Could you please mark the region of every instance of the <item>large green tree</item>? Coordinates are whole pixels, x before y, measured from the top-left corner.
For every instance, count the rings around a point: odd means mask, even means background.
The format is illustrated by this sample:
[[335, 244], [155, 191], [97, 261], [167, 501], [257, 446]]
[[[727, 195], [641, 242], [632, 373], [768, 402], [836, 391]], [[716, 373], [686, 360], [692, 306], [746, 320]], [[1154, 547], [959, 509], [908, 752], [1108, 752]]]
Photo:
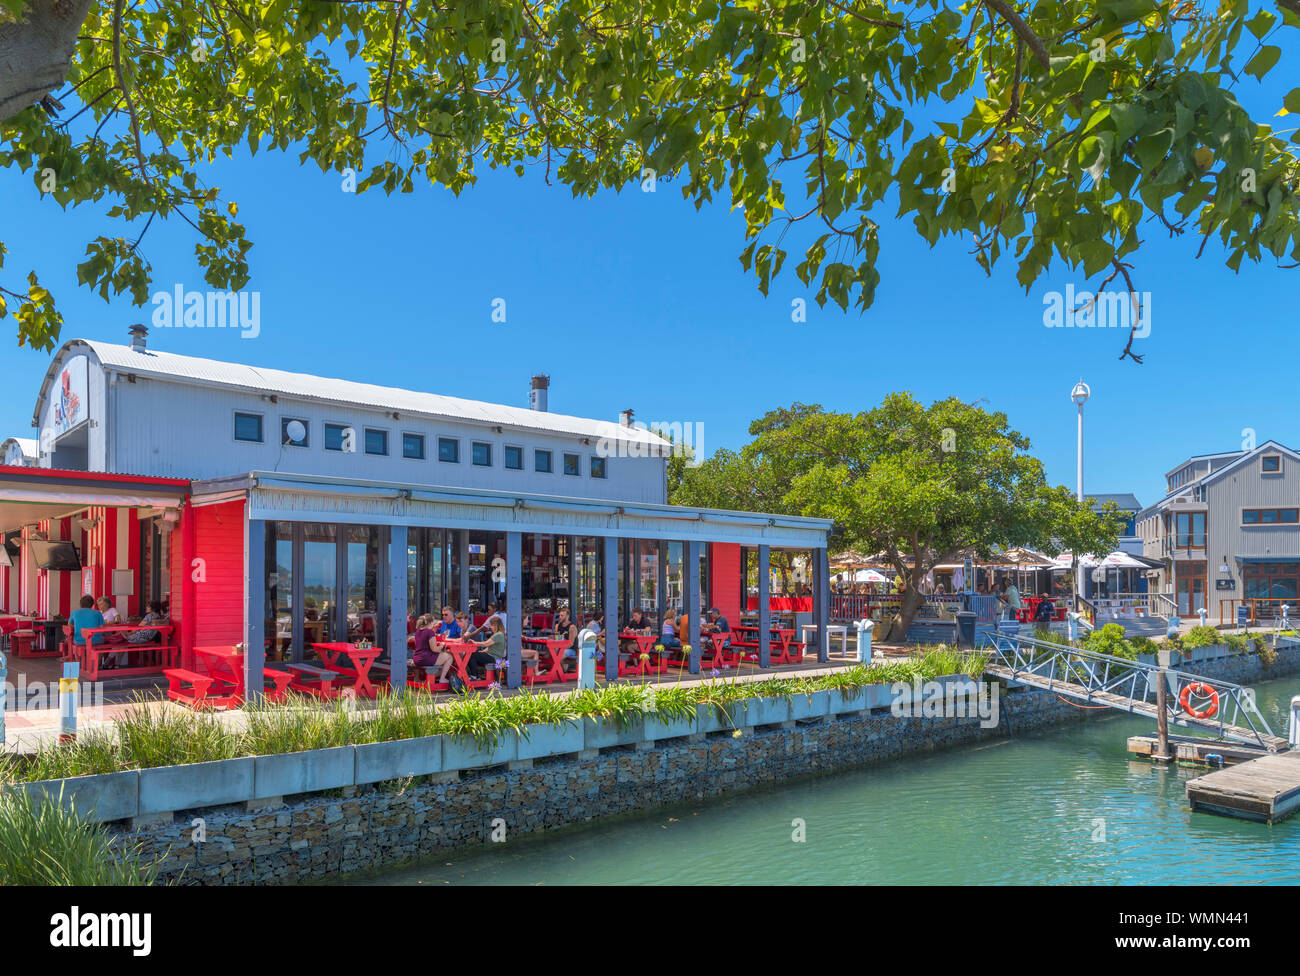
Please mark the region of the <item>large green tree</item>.
[[998, 547], [1031, 546], [1048, 551], [1107, 552], [1114, 547], [1121, 523], [1113, 512], [1094, 512], [1087, 502], [1079, 503], [1067, 488], [1047, 484], [1041, 462], [1029, 453], [1029, 440], [1009, 426], [1007, 417], [952, 398], [924, 406], [906, 392], [889, 395], [879, 407], [855, 415], [825, 411], [818, 405], [797, 404], [769, 412], [749, 427], [753, 440], [738, 452], [720, 452], [697, 468], [687, 469], [673, 489], [673, 501], [680, 504], [725, 504], [732, 507], [819, 516], [834, 519], [839, 544], [859, 551], [884, 554], [903, 583], [900, 612], [883, 631], [882, 639], [901, 640], [922, 600], [920, 581], [938, 564], [969, 548], [988, 559]]
[[[87, 242], [77, 275], [86, 288], [147, 302], [152, 277], [142, 238], [155, 219], [183, 219], [195, 228], [195, 259], [213, 288], [241, 288], [249, 278], [248, 242], [235, 205], [204, 179], [216, 156], [263, 150], [289, 151], [366, 189], [408, 192], [422, 179], [459, 192], [474, 182], [478, 166], [536, 167], [578, 195], [674, 180], [698, 207], [720, 195], [746, 218], [742, 261], [766, 293], [792, 248], [800, 257], [794, 275], [822, 302], [870, 307], [878, 282], [879, 220], [895, 207], [927, 242], [961, 234], [987, 271], [1008, 255], [1026, 289], [1056, 260], [1134, 294], [1135, 255], [1147, 233], [1189, 234], [1186, 254], [1199, 256], [1212, 239], [1234, 269], [1244, 260], [1300, 261], [1295, 138], [1270, 127], [1274, 110], [1300, 112], [1300, 88], [1252, 119], [1237, 93], [1270, 75], [1300, 22], [1300, 1], [1194, 0], [972, 0], [956, 4], [931, 0], [422, 0], [0, 0], [0, 114], [0, 166], [22, 167], [52, 205], [101, 204], [119, 228]], [[48, 348], [57, 338], [62, 318], [37, 274], [0, 267], [0, 315], [15, 314], [20, 342]]]

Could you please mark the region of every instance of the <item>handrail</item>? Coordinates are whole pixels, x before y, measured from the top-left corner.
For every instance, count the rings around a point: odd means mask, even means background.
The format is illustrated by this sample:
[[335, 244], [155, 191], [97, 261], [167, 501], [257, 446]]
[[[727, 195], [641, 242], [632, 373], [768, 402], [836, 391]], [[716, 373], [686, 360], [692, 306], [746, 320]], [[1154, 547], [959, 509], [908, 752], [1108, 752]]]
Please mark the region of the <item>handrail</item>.
[[[1245, 598], [1225, 598], [1219, 600], [1219, 608], [1220, 626], [1236, 626], [1237, 606], [1241, 604], [1249, 605], [1248, 624], [1256, 625], [1265, 620], [1277, 619], [1282, 606], [1297, 607], [1300, 603], [1297, 598], [1266, 598], [1249, 597]], [[1224, 603], [1228, 604], [1228, 615], [1225, 621]]]
[[[1023, 636], [998, 633], [986, 635], [986, 645], [990, 647], [991, 663], [1006, 669], [1011, 680], [1036, 679], [1051, 690], [1133, 713], [1154, 715], [1157, 700], [1156, 689], [1161, 679], [1167, 683], [1169, 694], [1166, 700], [1167, 718], [1175, 724], [1217, 731], [1220, 738], [1251, 742], [1265, 749], [1275, 747], [1278, 741], [1255, 703], [1253, 690], [1223, 680], [1205, 678], [1190, 673]], [[1214, 717], [1181, 716], [1181, 695], [1189, 686], [1208, 685], [1218, 694], [1218, 705]]]

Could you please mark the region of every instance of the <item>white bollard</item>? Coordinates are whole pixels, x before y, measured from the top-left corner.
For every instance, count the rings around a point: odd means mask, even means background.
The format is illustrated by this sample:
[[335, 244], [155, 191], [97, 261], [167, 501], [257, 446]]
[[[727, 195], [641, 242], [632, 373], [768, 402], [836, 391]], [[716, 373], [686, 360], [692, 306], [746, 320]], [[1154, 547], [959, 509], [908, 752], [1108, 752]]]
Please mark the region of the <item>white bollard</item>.
[[1201, 608], [1196, 611], [1200, 619], [1200, 626], [1206, 626], [1207, 622], [1207, 611], [1205, 608]]
[[854, 622], [857, 629], [857, 659], [859, 663], [869, 664], [872, 658], [872, 634], [874, 627], [874, 622], [868, 618]]
[[588, 629], [584, 629], [579, 633], [578, 672], [578, 689], [594, 689], [596, 685], [597, 664], [596, 659], [596, 633]]
[[60, 729], [58, 741], [62, 743], [69, 743], [76, 740], [77, 711], [79, 698], [79, 664], [75, 662], [63, 664], [63, 673], [59, 683]]
[[1289, 728], [1289, 743], [1294, 748], [1300, 748], [1300, 696], [1295, 696], [1291, 702]]
[[1072, 611], [1067, 614], [1067, 639], [1072, 643], [1079, 641], [1080, 627], [1079, 622], [1082, 616], [1079, 612]]

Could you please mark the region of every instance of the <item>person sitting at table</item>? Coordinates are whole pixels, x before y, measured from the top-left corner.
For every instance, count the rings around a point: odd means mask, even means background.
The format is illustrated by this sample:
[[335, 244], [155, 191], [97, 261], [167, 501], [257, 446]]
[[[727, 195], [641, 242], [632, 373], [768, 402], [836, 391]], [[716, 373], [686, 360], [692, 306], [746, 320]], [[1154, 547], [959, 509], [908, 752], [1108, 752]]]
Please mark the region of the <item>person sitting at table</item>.
[[166, 625], [168, 621], [166, 606], [160, 601], [150, 601], [149, 610], [140, 620], [137, 626], [147, 628], [129, 632], [126, 636], [126, 642], [134, 644], [148, 644], [160, 642], [162, 638], [161, 632], [150, 627]]
[[681, 643], [678, 637], [678, 632], [673, 619], [670, 615], [665, 615], [663, 624], [661, 628], [661, 634], [659, 643], [663, 646], [666, 651], [675, 651], [681, 649]]
[[[80, 607], [71, 613], [69, 621], [73, 629], [72, 639], [74, 643], [84, 645], [86, 641], [83, 635], [83, 629], [87, 630], [103, 627], [105, 623], [103, 616], [99, 610], [95, 608], [95, 601], [93, 597], [86, 595], [80, 598]], [[92, 637], [92, 644], [97, 645], [104, 643], [104, 635], [95, 633]], [[103, 665], [112, 667], [106, 659]]]
[[644, 633], [653, 631], [653, 626], [640, 607], [632, 610], [626, 629], [636, 633]]
[[[636, 608], [632, 612], [628, 620], [622, 629], [631, 633], [644, 634], [653, 632], [653, 626], [640, 608]], [[621, 654], [634, 656], [640, 653], [636, 641], [622, 638], [619, 645]]]
[[436, 667], [438, 655], [434, 639], [435, 631], [433, 626], [435, 619], [434, 614], [424, 614], [417, 619], [414, 637], [414, 646], [410, 662], [411, 666], [427, 669]]
[[[467, 660], [467, 671], [472, 679], [481, 680], [485, 675], [487, 669], [495, 667], [496, 661], [507, 659], [507, 648], [505, 631], [499, 619], [494, 616], [488, 619], [489, 636], [487, 640], [474, 642], [479, 649], [471, 654]], [[521, 656], [526, 667], [531, 661], [535, 668], [537, 660], [537, 651], [526, 647], [521, 650]]]
[[444, 606], [441, 611], [441, 620], [434, 628], [436, 635], [445, 639], [455, 639], [461, 637], [461, 631], [456, 621], [456, 615], [450, 606]]
[[497, 603], [489, 602], [486, 608], [488, 616], [482, 624], [470, 628], [463, 636], [469, 638], [477, 634], [489, 635], [490, 631], [489, 626], [492, 619], [496, 619], [500, 621], [504, 633], [507, 622], [503, 607], [499, 609]]
[[1034, 611], [1033, 618], [1034, 622], [1039, 623], [1050, 623], [1055, 613], [1055, 606], [1050, 593], [1043, 592], [1040, 597], [1040, 601]]
[[464, 640], [468, 639], [470, 631], [470, 619], [468, 614], [464, 611], [460, 611], [456, 613], [456, 624], [459, 629], [461, 639]]
[[566, 658], [576, 658], [578, 650], [578, 640], [579, 628], [572, 622], [568, 608], [561, 608], [556, 615], [554, 633], [555, 639], [568, 639], [568, 646], [564, 653]]
[[[712, 607], [707, 612], [707, 623], [704, 624], [702, 629], [708, 633], [721, 633], [729, 635], [730, 631], [729, 623], [725, 617], [720, 612], [717, 607]], [[729, 636], [724, 639], [724, 646], [730, 646], [730, 639]]]

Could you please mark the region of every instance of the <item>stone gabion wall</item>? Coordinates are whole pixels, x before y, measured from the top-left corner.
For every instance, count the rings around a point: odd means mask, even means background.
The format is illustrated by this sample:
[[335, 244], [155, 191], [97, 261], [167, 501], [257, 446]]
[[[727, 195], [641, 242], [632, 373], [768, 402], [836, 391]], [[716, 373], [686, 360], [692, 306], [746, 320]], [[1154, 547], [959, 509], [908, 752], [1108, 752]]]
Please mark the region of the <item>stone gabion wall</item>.
[[1021, 689], [1002, 697], [1004, 720], [997, 728], [981, 729], [976, 719], [896, 717], [883, 710], [786, 727], [750, 729], [737, 739], [730, 732], [712, 733], [701, 741], [667, 739], [642, 752], [631, 745], [604, 750], [595, 757], [569, 756], [537, 761], [529, 768], [500, 767], [462, 773], [459, 781], [389, 784], [348, 796], [306, 795], [290, 799], [283, 807], [258, 812], [232, 807], [178, 813], [171, 823], [151, 824], [123, 834], [151, 858], [161, 858], [163, 878], [206, 884], [288, 884], [430, 856], [438, 852], [488, 842], [498, 817], [510, 836], [683, 802], [1006, 735], [1008, 726], [1016, 732], [1096, 715], [1061, 703], [1055, 695]]
[[[1002, 694], [1000, 724], [983, 730], [976, 719], [895, 717], [885, 709], [794, 726], [751, 729], [737, 739], [727, 732], [713, 733], [702, 740], [668, 739], [643, 752], [630, 745], [605, 750], [593, 757], [568, 756], [462, 773], [458, 781], [387, 784], [348, 796], [302, 795], [273, 810], [253, 811], [232, 807], [178, 813], [171, 823], [150, 824], [122, 834], [140, 845], [145, 857], [161, 859], [163, 878], [206, 884], [291, 884], [369, 868], [389, 866], [489, 841], [495, 820], [503, 821], [509, 837], [835, 771], [1117, 713], [1082, 709], [1049, 692], [1021, 688]], [[1253, 654], [1197, 664], [1194, 673], [1240, 683], [1280, 676], [1300, 669], [1300, 648], [1279, 650], [1276, 665], [1266, 669]]]

